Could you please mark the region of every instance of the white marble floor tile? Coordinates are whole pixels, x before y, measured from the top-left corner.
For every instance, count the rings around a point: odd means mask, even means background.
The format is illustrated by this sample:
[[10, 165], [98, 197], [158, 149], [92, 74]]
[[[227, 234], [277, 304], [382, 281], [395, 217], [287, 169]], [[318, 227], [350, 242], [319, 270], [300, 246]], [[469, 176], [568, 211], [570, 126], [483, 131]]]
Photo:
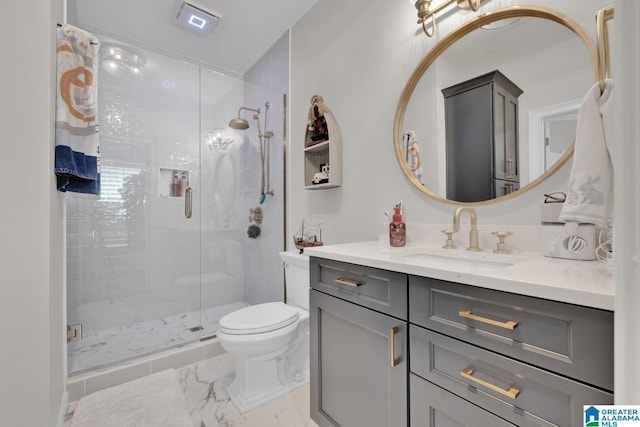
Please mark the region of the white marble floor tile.
[[248, 305], [244, 301], [178, 315], [169, 316], [162, 318], [90, 333], [83, 336], [81, 340], [70, 342], [68, 346], [68, 372], [73, 374], [119, 363], [197, 341], [202, 337], [215, 334], [220, 319], [226, 314]]
[[201, 427], [317, 427], [309, 418], [309, 384], [304, 385], [289, 393], [241, 415], [229, 398], [226, 389], [233, 379], [235, 370], [235, 364], [232, 356], [227, 353], [217, 357], [191, 365], [179, 370], [183, 387], [192, 411], [195, 407], [200, 414], [202, 422]]
[[[230, 399], [226, 389], [233, 379], [235, 371], [235, 363], [233, 358], [230, 354], [226, 353], [219, 356], [187, 366], [177, 370], [194, 427], [318, 427], [309, 417], [309, 384], [304, 385], [253, 410], [240, 414]], [[77, 402], [73, 402], [69, 405], [64, 427], [70, 426], [74, 408]]]

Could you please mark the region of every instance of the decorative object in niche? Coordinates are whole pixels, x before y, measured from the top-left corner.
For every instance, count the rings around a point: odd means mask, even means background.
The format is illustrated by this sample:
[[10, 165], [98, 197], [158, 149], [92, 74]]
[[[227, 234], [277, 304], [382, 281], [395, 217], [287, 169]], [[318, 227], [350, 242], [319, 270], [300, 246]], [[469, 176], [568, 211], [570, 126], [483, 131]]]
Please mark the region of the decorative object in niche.
[[311, 98], [311, 103], [308, 114], [308, 121], [305, 133], [304, 145], [305, 161], [304, 165], [305, 175], [305, 189], [322, 189], [339, 187], [341, 183], [341, 135], [335, 118], [324, 102], [323, 97], [314, 94]]
[[161, 197], [185, 197], [186, 191], [189, 186], [189, 171], [171, 168], [164, 168], [160, 167], [158, 173], [158, 195]]
[[[529, 175], [529, 159], [520, 159], [520, 189], [495, 199], [472, 202], [462, 202], [446, 198], [446, 175], [444, 109], [444, 99], [440, 91], [444, 87], [499, 68], [513, 80], [530, 96], [519, 100], [519, 154], [528, 156], [530, 144], [543, 143], [528, 140], [528, 110], [580, 98], [594, 82], [596, 73], [596, 50], [589, 36], [580, 25], [566, 15], [549, 8], [530, 6], [518, 6], [500, 9], [475, 17], [441, 38], [423, 58], [409, 78], [400, 96], [394, 120], [394, 142], [396, 158], [407, 179], [422, 192], [436, 200], [452, 204], [484, 205], [514, 197], [536, 186], [557, 171], [573, 155], [573, 147], [565, 152], [556, 163], [540, 175]], [[410, 129], [420, 136], [422, 176], [423, 185], [416, 177], [406, 159], [403, 136]], [[500, 22], [510, 20], [512, 24], [489, 30], [483, 29], [486, 25]], [[517, 74], [515, 68], [519, 70], [526, 70], [525, 74]], [[505, 45], [507, 40], [512, 47]]]
[[309, 108], [307, 129], [308, 133], [308, 137], [305, 142], [305, 146], [307, 147], [327, 141], [329, 138], [327, 123], [325, 117], [324, 117], [327, 111], [322, 96], [314, 95], [311, 100], [311, 107]]
[[312, 180], [312, 184], [315, 185], [326, 183], [329, 181], [329, 172], [330, 168], [328, 164], [321, 164], [320, 167], [320, 172], [315, 173], [313, 178]]

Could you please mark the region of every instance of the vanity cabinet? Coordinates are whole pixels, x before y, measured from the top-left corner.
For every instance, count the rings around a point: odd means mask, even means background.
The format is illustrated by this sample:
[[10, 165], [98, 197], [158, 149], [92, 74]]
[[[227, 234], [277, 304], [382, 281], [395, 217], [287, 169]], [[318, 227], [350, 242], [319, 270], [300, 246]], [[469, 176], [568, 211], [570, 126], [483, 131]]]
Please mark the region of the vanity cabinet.
[[448, 199], [463, 202], [471, 202], [492, 199], [519, 189], [518, 136], [518, 97], [523, 91], [500, 72], [496, 70], [442, 90], [445, 102], [446, 162], [446, 191]]
[[508, 426], [529, 427], [550, 426], [573, 427], [583, 426], [583, 405], [613, 404], [613, 312], [528, 296], [320, 258], [310, 258], [311, 376], [311, 417], [321, 427], [391, 426], [396, 427], [463, 427]]
[[[409, 276], [409, 301], [411, 372], [420, 378], [455, 395], [453, 402], [469, 402], [517, 426], [559, 426], [574, 427], [583, 425], [583, 404], [611, 404], [613, 400], [613, 312], [606, 311], [416, 276]], [[412, 416], [412, 427], [431, 425]], [[430, 402], [416, 402], [412, 391], [412, 409]]]
[[433, 384], [412, 373], [410, 373], [410, 388], [411, 392], [410, 401], [411, 408], [410, 417], [410, 425], [414, 427], [459, 427], [463, 426], [476, 427], [514, 427], [514, 425], [483, 409], [462, 399], [440, 387]]
[[311, 375], [311, 418], [321, 427], [396, 427], [407, 426], [408, 409], [407, 394], [408, 349], [407, 328], [407, 277], [403, 274], [321, 259], [311, 257], [310, 262], [310, 273]]

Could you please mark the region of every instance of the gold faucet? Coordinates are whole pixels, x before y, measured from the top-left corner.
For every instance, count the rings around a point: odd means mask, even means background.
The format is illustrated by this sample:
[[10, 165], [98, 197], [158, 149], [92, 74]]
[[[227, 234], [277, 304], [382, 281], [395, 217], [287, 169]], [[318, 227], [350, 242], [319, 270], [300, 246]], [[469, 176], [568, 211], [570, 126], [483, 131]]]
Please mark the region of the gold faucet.
[[479, 235], [477, 227], [477, 214], [473, 208], [463, 207], [458, 207], [454, 213], [453, 222], [453, 231], [458, 232], [460, 228], [460, 217], [463, 212], [469, 212], [470, 218], [471, 228], [469, 234], [469, 245], [466, 250], [473, 251], [479, 251], [481, 250], [478, 245], [479, 239]]

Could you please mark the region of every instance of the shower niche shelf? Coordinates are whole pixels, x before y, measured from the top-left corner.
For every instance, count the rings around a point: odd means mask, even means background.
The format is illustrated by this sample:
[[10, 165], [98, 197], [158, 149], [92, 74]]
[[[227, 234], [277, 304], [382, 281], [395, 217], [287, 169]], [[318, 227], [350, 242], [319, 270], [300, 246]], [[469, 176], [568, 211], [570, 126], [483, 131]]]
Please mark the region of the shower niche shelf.
[[158, 175], [158, 193], [160, 197], [184, 197], [186, 189], [189, 185], [189, 171], [180, 169], [160, 167]]
[[311, 138], [311, 133], [307, 127], [305, 136], [304, 163], [305, 179], [304, 188], [310, 190], [316, 190], [340, 187], [342, 183], [341, 148], [341, 135], [336, 121], [331, 112], [327, 110], [324, 115], [327, 126], [328, 139], [322, 142], [314, 143]]

